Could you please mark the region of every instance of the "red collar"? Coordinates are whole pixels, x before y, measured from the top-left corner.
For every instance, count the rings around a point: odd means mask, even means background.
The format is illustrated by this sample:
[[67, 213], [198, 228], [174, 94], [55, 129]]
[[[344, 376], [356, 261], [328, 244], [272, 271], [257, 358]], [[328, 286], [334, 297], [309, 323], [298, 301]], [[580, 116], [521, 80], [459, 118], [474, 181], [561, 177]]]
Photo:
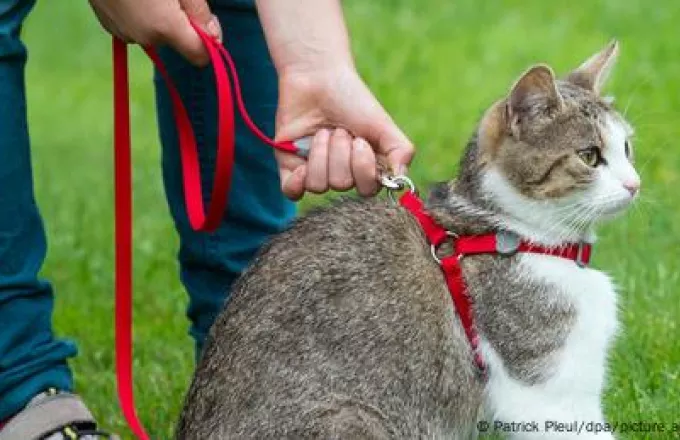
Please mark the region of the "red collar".
[[[532, 243], [511, 232], [503, 231], [488, 234], [467, 236], [459, 236], [447, 230], [437, 223], [425, 209], [422, 201], [413, 191], [408, 191], [400, 198], [399, 203], [416, 217], [422, 228], [430, 245], [433, 257], [441, 267], [455, 307], [473, 351], [475, 363], [484, 374], [486, 367], [479, 351], [479, 339], [472, 311], [472, 300], [467, 293], [464, 279], [459, 262], [463, 258], [468, 255], [481, 254], [498, 254], [506, 256], [513, 255], [518, 252], [550, 255], [575, 261], [578, 266], [583, 267], [587, 266], [590, 260], [592, 245], [588, 243], [572, 243], [556, 247], [547, 247]], [[453, 252], [440, 258], [437, 254], [437, 249], [448, 240], [452, 240]]]

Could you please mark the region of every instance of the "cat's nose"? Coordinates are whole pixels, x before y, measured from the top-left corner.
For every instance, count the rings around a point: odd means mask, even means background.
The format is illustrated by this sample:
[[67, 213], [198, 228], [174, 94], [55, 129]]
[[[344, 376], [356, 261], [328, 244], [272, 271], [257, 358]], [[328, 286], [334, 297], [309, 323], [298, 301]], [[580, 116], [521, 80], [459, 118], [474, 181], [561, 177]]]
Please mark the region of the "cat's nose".
[[632, 181], [627, 181], [623, 183], [624, 188], [629, 192], [631, 196], [635, 196], [638, 192], [640, 188], [640, 181], [638, 180], [630, 180]]

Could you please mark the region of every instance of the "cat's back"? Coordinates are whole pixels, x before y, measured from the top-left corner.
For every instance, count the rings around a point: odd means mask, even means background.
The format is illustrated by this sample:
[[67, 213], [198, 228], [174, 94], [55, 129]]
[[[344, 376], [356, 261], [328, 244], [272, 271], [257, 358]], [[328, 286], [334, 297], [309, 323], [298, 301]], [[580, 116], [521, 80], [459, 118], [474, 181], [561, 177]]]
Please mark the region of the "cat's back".
[[353, 432], [360, 438], [420, 437], [449, 434], [458, 415], [468, 417], [476, 411], [481, 393], [471, 359], [461, 359], [460, 353], [467, 353], [465, 337], [455, 317], [440, 269], [431, 257], [422, 233], [414, 218], [406, 210], [379, 199], [361, 200], [349, 199], [304, 216], [290, 229], [271, 240], [233, 289], [233, 298], [214, 326], [191, 388], [180, 426], [180, 438], [292, 437], [327, 438], [337, 426], [350, 425], [343, 433]]

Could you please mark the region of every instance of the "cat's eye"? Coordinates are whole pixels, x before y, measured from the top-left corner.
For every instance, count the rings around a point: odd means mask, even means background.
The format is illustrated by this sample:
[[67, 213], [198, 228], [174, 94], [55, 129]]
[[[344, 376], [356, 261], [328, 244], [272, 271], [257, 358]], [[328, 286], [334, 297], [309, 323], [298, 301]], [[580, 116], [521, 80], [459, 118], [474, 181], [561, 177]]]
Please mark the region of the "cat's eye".
[[630, 143], [627, 139], [625, 142], [625, 154], [627, 158], [630, 158], [631, 151], [630, 144]]
[[578, 155], [581, 160], [587, 165], [591, 167], [596, 167], [604, 162], [599, 147], [595, 146], [592, 146], [578, 151]]

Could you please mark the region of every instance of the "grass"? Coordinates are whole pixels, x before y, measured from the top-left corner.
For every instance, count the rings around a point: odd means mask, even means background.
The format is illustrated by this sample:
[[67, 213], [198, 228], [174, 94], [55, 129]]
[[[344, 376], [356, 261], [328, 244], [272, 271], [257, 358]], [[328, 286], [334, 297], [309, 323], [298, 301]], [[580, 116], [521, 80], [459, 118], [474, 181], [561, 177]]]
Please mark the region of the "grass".
[[[680, 224], [678, 216], [680, 173], [680, 149], [674, 144], [680, 133], [676, 120], [680, 120], [680, 39], [676, 38], [680, 3], [673, 0], [601, 0], [582, 2], [527, 0], [520, 1], [422, 0], [416, 3], [402, 0], [344, 1], [359, 68], [369, 84], [417, 146], [419, 152], [410, 174], [420, 185], [454, 176], [459, 153], [485, 106], [503, 94], [520, 72], [534, 62], [547, 61], [560, 73], [574, 67], [614, 36], [622, 42], [622, 55], [609, 88], [637, 129], [637, 159], [643, 179], [642, 199], [630, 215], [602, 229], [595, 264], [608, 270], [621, 286], [623, 330], [611, 358], [611, 375], [605, 402], [608, 419], [615, 421], [679, 422], [680, 406], [679, 286]], [[104, 425], [131, 439], [115, 403], [112, 326], [112, 212], [111, 93], [109, 41], [83, 2], [39, 2], [24, 31], [31, 54], [27, 77], [36, 189], [49, 234], [50, 250], [44, 273], [56, 286], [56, 332], [79, 340], [81, 353], [73, 362], [78, 387]], [[135, 241], [136, 391], [141, 416], [155, 438], [169, 439], [193, 366], [192, 346], [185, 317], [186, 297], [179, 282], [175, 257], [177, 242], [162, 191], [149, 62], [136, 50], [132, 60], [135, 181], [136, 212]], [[636, 434], [624, 438], [673, 438], [673, 434]], [[320, 203], [320, 198], [311, 198], [305, 205]]]

